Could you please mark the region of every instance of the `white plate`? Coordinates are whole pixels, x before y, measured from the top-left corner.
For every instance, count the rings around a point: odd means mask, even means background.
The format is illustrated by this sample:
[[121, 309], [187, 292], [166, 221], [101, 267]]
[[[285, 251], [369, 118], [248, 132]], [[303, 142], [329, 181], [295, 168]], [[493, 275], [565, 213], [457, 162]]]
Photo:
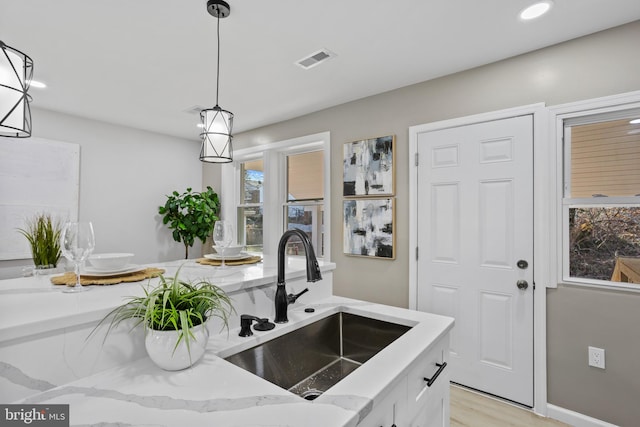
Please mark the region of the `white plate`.
[[[225, 255], [223, 260], [242, 260], [247, 259], [252, 257], [252, 255], [248, 253], [244, 252], [241, 253], [237, 255]], [[205, 254], [204, 257], [208, 259], [217, 260], [222, 260], [223, 258], [220, 254], [215, 253], [213, 254]]]
[[102, 276], [109, 276], [113, 275], [126, 274], [141, 271], [146, 267], [134, 264], [133, 264], [129, 264], [122, 269], [114, 270], [108, 270], [98, 269], [94, 267], [86, 267], [81, 270], [81, 275]]

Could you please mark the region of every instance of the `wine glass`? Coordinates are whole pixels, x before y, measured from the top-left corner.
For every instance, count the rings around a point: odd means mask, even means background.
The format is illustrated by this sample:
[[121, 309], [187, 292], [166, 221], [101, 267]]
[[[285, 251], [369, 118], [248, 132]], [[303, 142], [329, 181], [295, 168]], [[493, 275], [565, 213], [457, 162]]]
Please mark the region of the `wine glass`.
[[225, 260], [224, 253], [226, 249], [231, 243], [233, 239], [233, 232], [231, 224], [224, 220], [220, 220], [215, 222], [213, 233], [213, 239], [216, 246], [216, 251], [219, 251], [222, 259], [221, 268], [225, 268]]
[[62, 254], [70, 261], [74, 263], [75, 268], [76, 282], [74, 286], [67, 286], [62, 292], [79, 292], [90, 289], [82, 286], [80, 282], [80, 266], [88, 257], [92, 252], [95, 246], [95, 240], [92, 222], [67, 222], [64, 226], [60, 236], [61, 248]]

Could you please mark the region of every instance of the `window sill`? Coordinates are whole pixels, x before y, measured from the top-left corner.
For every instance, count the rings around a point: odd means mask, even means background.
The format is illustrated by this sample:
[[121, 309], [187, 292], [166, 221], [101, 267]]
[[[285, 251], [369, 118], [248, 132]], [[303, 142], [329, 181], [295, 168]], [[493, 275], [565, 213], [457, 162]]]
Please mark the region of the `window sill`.
[[563, 286], [582, 287], [593, 288], [611, 291], [625, 292], [640, 293], [640, 284], [620, 282], [612, 282], [596, 280], [590, 280], [586, 279], [580, 280], [561, 279], [558, 284]]

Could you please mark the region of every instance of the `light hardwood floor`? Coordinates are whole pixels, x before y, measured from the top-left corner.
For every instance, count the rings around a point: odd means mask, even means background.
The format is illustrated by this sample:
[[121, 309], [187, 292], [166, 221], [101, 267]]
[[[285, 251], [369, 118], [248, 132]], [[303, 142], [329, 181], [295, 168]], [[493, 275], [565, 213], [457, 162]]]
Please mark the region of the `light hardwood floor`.
[[502, 401], [453, 385], [451, 385], [450, 427], [530, 427], [568, 427], [568, 425], [558, 421], [538, 416], [532, 412]]

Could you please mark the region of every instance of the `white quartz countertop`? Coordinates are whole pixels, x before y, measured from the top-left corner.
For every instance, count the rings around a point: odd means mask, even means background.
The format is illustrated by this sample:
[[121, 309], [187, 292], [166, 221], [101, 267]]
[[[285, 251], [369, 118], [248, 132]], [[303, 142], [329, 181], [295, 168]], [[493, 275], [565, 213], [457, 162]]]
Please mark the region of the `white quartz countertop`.
[[[75, 294], [62, 292], [63, 286], [52, 285], [48, 276], [0, 280], [0, 342], [67, 327], [100, 320], [111, 310], [124, 302], [126, 297], [142, 295], [144, 286], [153, 286], [159, 279], [105, 286], [90, 286], [98, 289]], [[230, 266], [222, 270], [218, 268], [199, 264], [192, 260], [182, 260], [159, 264], [153, 264], [148, 266], [164, 268], [166, 276], [173, 276], [180, 267], [179, 277], [190, 280], [205, 278], [224, 289], [227, 293], [275, 282], [277, 278], [277, 269], [274, 263], [262, 263], [240, 266]], [[305, 275], [305, 257], [289, 257], [285, 268], [287, 280]], [[333, 270], [336, 264], [319, 261], [321, 271]]]
[[[154, 365], [148, 357], [49, 390], [26, 399], [22, 403], [41, 404], [70, 404], [70, 425], [77, 426], [99, 425], [136, 426], [178, 426], [263, 427], [272, 426], [327, 427], [354, 426], [369, 413], [402, 375], [406, 375], [410, 365], [453, 327], [453, 319], [441, 316], [333, 296], [307, 305], [301, 305], [289, 310], [289, 323], [278, 325], [273, 331], [255, 332], [253, 337], [239, 338], [237, 329], [211, 337], [204, 358], [191, 368], [176, 372], [164, 371]], [[412, 326], [410, 330], [314, 401], [307, 401], [228, 362], [222, 358], [310, 323], [338, 311], [343, 311]], [[314, 307], [314, 313], [303, 312], [306, 307]], [[98, 301], [91, 301], [96, 307], [101, 305]], [[51, 292], [52, 297], [60, 297], [55, 292]], [[91, 292], [82, 295], [90, 299]]]

